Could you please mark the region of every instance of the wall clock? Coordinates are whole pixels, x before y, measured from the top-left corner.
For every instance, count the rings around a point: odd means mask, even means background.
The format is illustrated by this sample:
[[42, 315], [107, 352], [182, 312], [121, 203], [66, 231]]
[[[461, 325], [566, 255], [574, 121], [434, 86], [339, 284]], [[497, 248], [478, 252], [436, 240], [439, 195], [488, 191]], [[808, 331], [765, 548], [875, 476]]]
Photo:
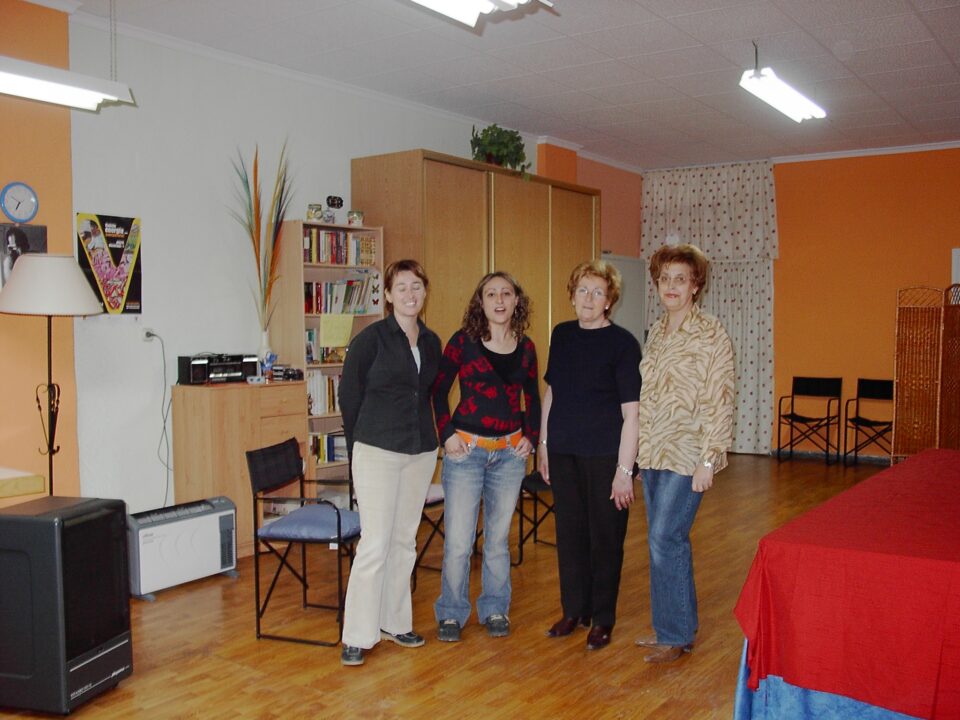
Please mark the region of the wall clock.
[[39, 204], [37, 195], [33, 188], [23, 182], [15, 181], [9, 183], [0, 190], [0, 208], [9, 219], [16, 223], [28, 223], [36, 216]]

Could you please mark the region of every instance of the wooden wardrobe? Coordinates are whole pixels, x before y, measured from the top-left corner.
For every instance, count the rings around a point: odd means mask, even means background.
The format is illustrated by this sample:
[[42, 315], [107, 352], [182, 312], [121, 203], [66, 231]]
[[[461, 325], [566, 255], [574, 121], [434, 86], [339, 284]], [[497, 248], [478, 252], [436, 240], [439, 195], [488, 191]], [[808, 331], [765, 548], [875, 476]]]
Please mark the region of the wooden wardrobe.
[[599, 252], [600, 191], [513, 171], [423, 149], [352, 159], [352, 207], [364, 211], [367, 225], [384, 226], [384, 264], [407, 257], [421, 261], [430, 279], [425, 321], [445, 342], [461, 324], [464, 310], [477, 283], [486, 272], [497, 270], [510, 271], [531, 298], [533, 313], [528, 333], [537, 345], [542, 376], [546, 363], [550, 331], [556, 323], [574, 318], [566, 284], [571, 270], [577, 263], [596, 257]]

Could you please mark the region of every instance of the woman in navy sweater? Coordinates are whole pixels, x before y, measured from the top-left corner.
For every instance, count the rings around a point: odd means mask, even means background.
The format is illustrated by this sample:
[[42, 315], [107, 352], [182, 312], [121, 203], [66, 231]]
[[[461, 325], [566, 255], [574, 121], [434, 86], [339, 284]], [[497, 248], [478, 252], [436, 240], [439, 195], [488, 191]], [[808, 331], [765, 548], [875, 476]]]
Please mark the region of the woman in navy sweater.
[[[487, 274], [478, 285], [465, 312], [463, 326], [447, 342], [432, 393], [437, 429], [444, 447], [443, 472], [445, 536], [441, 594], [435, 604], [439, 640], [456, 643], [471, 612], [469, 593], [470, 559], [475, 539], [480, 501], [484, 504], [482, 591], [476, 602], [478, 618], [492, 638], [510, 634], [509, 608], [511, 597], [510, 561], [508, 536], [528, 458], [538, 442], [540, 415], [537, 356], [534, 344], [524, 333], [529, 323], [529, 300], [517, 282], [505, 271]], [[460, 402], [451, 415], [448, 396], [453, 384], [459, 378]]]
[[538, 464], [544, 480], [552, 485], [555, 503], [560, 591], [563, 616], [547, 632], [548, 637], [568, 637], [579, 626], [591, 626], [586, 648], [596, 650], [610, 643], [615, 619], [629, 507], [634, 501], [633, 472], [638, 446], [638, 402], [641, 388], [639, 368], [640, 352], [638, 341], [627, 331], [610, 321], [611, 309], [620, 298], [621, 276], [614, 266], [600, 259], [577, 265], [568, 282], [568, 290], [578, 320], [558, 324], [553, 330], [547, 372]]

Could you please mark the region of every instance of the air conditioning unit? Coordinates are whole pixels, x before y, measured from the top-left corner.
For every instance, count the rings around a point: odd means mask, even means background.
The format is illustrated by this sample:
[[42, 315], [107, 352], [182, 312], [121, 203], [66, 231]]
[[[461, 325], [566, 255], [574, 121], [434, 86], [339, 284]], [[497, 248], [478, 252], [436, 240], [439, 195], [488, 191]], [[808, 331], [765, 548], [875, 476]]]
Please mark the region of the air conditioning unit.
[[228, 498], [223, 496], [134, 514], [127, 516], [131, 594], [140, 597], [149, 596], [153, 592], [219, 573], [236, 573], [236, 505]]

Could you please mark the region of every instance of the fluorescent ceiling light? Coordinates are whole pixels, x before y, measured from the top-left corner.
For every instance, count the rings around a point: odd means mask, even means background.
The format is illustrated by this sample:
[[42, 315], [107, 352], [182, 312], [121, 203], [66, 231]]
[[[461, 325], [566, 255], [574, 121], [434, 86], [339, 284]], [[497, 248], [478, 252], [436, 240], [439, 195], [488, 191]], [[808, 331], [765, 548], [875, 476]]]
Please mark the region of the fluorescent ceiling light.
[[[421, 5], [471, 27], [475, 27], [480, 14], [488, 14], [497, 10], [507, 11], [514, 10], [519, 6], [526, 4], [532, 0], [412, 0]], [[549, 7], [553, 7], [553, 3], [549, 0], [536, 0]]]
[[83, 75], [45, 65], [32, 63], [0, 55], [0, 93], [97, 112], [101, 103], [134, 103], [129, 87], [117, 82]]
[[825, 111], [806, 97], [776, 76], [772, 68], [766, 68], [744, 71], [739, 84], [743, 88], [798, 123], [805, 119], [823, 119], [826, 115]]

